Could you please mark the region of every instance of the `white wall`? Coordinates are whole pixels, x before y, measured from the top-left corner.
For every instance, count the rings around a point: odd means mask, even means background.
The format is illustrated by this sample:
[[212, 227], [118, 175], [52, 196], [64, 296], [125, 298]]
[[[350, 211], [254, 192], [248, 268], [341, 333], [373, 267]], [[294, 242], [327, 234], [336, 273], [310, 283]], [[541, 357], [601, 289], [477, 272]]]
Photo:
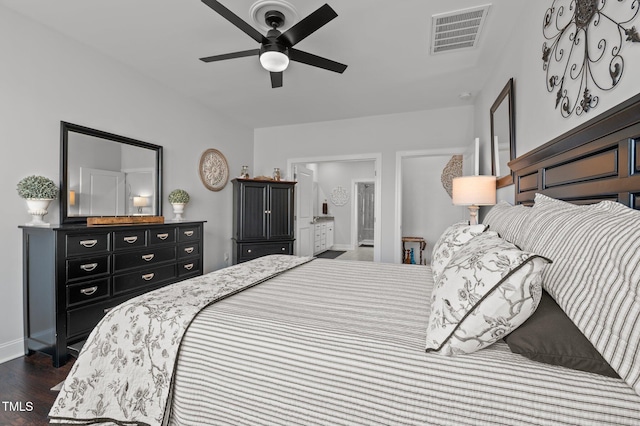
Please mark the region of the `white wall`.
[[[452, 156], [437, 156], [423, 156], [402, 158], [402, 235], [408, 237], [423, 237], [427, 242], [427, 247], [423, 256], [430, 262], [431, 252], [435, 244], [442, 233], [447, 227], [456, 222], [468, 220], [468, 208], [453, 205], [451, 198], [441, 184], [441, 177], [442, 171]], [[418, 253], [415, 252], [416, 262], [418, 262]], [[417, 245], [411, 245], [415, 249]]]
[[[182, 188], [191, 193], [191, 201], [186, 210], [186, 219], [205, 220], [205, 270], [210, 271], [224, 266], [223, 253], [230, 253], [232, 198], [230, 185], [220, 192], [210, 192], [201, 184], [197, 171], [200, 154], [207, 148], [216, 148], [222, 151], [228, 160], [232, 175], [244, 164], [252, 164], [253, 130], [242, 127], [223, 117], [120, 64], [86, 47], [0, 6], [0, 49], [3, 53], [3, 61], [0, 67], [0, 142], [4, 153], [0, 159], [3, 178], [0, 184], [0, 196], [6, 201], [0, 226], [3, 243], [0, 247], [0, 269], [3, 275], [0, 303], [1, 322], [0, 335], [0, 362], [22, 354], [22, 273], [21, 232], [17, 226], [29, 221], [24, 202], [16, 194], [16, 184], [22, 177], [32, 174], [42, 174], [59, 182], [60, 124], [63, 120], [164, 146], [164, 191], [163, 214], [168, 218], [173, 217], [166, 196], [171, 189]], [[45, 220], [54, 223], [58, 222], [58, 202], [54, 202]]]
[[[575, 127], [591, 119], [640, 92], [640, 84], [637, 77], [640, 72], [640, 44], [624, 42], [621, 52], [625, 67], [621, 81], [612, 91], [604, 92], [593, 91], [601, 98], [597, 108], [580, 116], [573, 115], [569, 118], [563, 118], [559, 110], [555, 109], [555, 93], [549, 93], [546, 88], [546, 74], [542, 67], [542, 45], [545, 40], [542, 34], [542, 23], [546, 10], [550, 6], [549, 2], [532, 1], [523, 3], [522, 16], [514, 18], [520, 23], [518, 30], [512, 36], [499, 63], [495, 66], [495, 72], [485, 85], [480, 96], [476, 100], [475, 131], [486, 142], [490, 137], [489, 109], [509, 78], [514, 77], [516, 128], [516, 155], [521, 155], [561, 135]], [[490, 172], [490, 149], [484, 149], [482, 155], [481, 172]], [[498, 191], [499, 198], [514, 201], [514, 187], [510, 186]], [[615, 31], [597, 34], [606, 38], [617, 37]], [[608, 63], [602, 62], [594, 66], [608, 68]], [[638, 19], [629, 24], [638, 27], [639, 23]], [[611, 2], [610, 7], [616, 7], [616, 2]]]
[[[255, 129], [254, 168], [257, 174], [270, 175], [275, 166], [286, 171], [287, 159], [380, 153], [382, 157], [381, 166], [377, 172], [381, 174], [381, 216], [376, 219], [381, 221], [381, 262], [394, 262], [396, 163], [396, 151], [423, 150], [429, 148], [449, 148], [467, 146], [473, 139], [473, 106], [462, 107], [423, 111], [308, 124]], [[431, 183], [425, 183], [426, 187], [440, 185], [439, 181]]]

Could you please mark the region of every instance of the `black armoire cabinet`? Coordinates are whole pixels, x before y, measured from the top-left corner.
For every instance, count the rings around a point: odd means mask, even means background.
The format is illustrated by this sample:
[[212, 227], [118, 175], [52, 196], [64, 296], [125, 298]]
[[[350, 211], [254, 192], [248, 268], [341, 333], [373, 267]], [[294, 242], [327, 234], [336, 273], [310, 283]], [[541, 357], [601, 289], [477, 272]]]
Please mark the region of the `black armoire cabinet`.
[[294, 190], [295, 182], [256, 180], [250, 179], [233, 179], [233, 255], [232, 259], [234, 264], [244, 262], [259, 257], [271, 254], [293, 254], [294, 234]]

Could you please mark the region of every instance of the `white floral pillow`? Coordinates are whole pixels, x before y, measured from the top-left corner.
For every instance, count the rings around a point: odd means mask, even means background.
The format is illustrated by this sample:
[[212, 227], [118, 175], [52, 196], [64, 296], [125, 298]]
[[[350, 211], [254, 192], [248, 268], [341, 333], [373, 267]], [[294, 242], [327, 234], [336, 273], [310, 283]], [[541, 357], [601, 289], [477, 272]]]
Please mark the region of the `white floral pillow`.
[[436, 282], [432, 295], [432, 305], [427, 334], [426, 350], [448, 355], [471, 353], [492, 344], [522, 324], [537, 308], [541, 295], [541, 273], [549, 260], [543, 257], [519, 250], [516, 246], [498, 237], [493, 233], [488, 232], [475, 237], [455, 253]]
[[431, 266], [434, 278], [436, 280], [450, 260], [454, 253], [460, 249], [465, 244], [473, 238], [483, 233], [489, 227], [486, 225], [469, 225], [465, 222], [461, 222], [450, 226], [443, 233], [433, 248], [431, 260]]

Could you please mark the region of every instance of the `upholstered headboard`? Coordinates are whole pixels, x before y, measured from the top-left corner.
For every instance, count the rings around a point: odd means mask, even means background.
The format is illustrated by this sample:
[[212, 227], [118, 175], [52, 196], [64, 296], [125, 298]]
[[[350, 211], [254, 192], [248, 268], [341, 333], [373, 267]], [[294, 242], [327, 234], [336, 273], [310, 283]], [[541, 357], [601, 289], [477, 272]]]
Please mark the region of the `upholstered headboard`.
[[591, 203], [603, 200], [613, 200], [640, 210], [640, 95], [636, 95], [623, 103], [549, 142], [513, 160], [508, 164], [514, 173], [515, 201], [519, 204], [532, 204], [536, 192], [560, 199], [579, 204]]

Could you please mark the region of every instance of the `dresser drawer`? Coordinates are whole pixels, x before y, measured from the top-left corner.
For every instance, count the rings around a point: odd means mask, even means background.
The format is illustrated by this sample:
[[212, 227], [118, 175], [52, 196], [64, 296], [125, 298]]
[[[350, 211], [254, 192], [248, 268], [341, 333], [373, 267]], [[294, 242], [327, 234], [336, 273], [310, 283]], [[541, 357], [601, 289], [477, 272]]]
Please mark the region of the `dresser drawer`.
[[67, 310], [67, 337], [72, 338], [76, 336], [89, 334], [92, 330], [108, 311], [132, 297], [134, 295], [112, 299], [107, 300], [72, 309]]
[[183, 227], [178, 227], [178, 242], [187, 242], [200, 240], [200, 226], [187, 226]]
[[253, 259], [267, 255], [274, 254], [293, 254], [293, 245], [291, 241], [284, 241], [286, 242], [257, 244], [258, 243], [242, 243], [238, 244], [238, 261], [240, 262]]
[[66, 256], [87, 255], [107, 251], [109, 250], [109, 232], [97, 233], [78, 235], [66, 235]]
[[122, 275], [114, 276], [114, 282], [113, 286], [115, 295], [127, 292], [132, 290], [141, 289], [145, 287], [152, 287], [163, 282], [177, 277], [176, 264], [174, 263], [169, 265], [152, 268], [147, 268], [140, 271]]
[[172, 245], [171, 247], [153, 248], [148, 248], [131, 252], [114, 254], [114, 272], [147, 265], [154, 265], [162, 262], [176, 260], [176, 248]]
[[76, 305], [88, 302], [95, 302], [105, 297], [109, 296], [109, 292], [110, 282], [109, 278], [99, 280], [87, 281], [66, 286], [67, 294], [67, 305], [69, 306]]
[[201, 267], [199, 257], [194, 259], [182, 261], [178, 263], [178, 276], [182, 278], [192, 275], [195, 276], [201, 274]]
[[178, 246], [178, 258], [182, 258], [199, 255], [200, 253], [200, 244], [196, 242], [197, 243], [187, 244], [182, 244]]
[[149, 245], [153, 245], [171, 243], [175, 243], [176, 239], [176, 228], [172, 227], [173, 228], [155, 228], [149, 230]]
[[71, 280], [98, 276], [102, 274], [106, 274], [110, 272], [109, 263], [110, 259], [110, 255], [102, 255], [100, 256], [68, 259], [66, 263], [67, 276], [67, 280]]
[[114, 250], [119, 250], [132, 248], [143, 247], [147, 245], [146, 237], [148, 232], [145, 230], [128, 230], [126, 231], [120, 231], [114, 232]]

